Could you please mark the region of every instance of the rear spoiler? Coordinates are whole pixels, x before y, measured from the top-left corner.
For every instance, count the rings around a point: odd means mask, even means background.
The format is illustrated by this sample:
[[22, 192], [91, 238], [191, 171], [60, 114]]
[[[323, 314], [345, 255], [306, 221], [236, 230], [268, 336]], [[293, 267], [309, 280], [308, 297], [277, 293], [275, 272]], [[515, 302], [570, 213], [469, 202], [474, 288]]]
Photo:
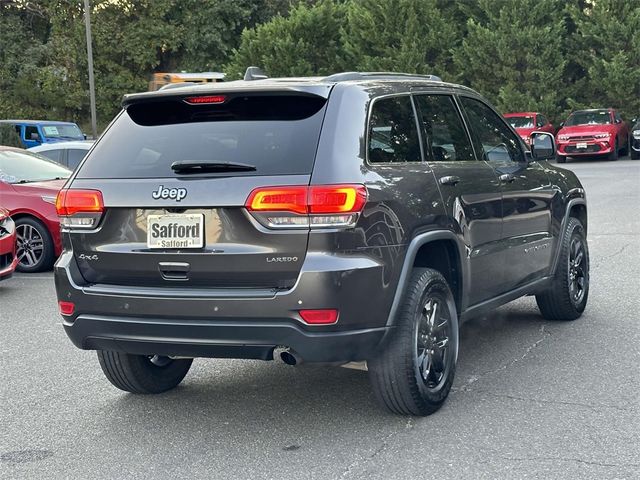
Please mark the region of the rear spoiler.
[[130, 105], [143, 103], [164, 102], [168, 100], [180, 100], [187, 97], [217, 95], [228, 95], [232, 96], [241, 95], [293, 95], [319, 97], [327, 99], [334, 84], [295, 85], [279, 83], [247, 82], [241, 81], [236, 83], [232, 82], [221, 83], [214, 86], [210, 85], [187, 85], [177, 88], [124, 95], [122, 105], [125, 109]]

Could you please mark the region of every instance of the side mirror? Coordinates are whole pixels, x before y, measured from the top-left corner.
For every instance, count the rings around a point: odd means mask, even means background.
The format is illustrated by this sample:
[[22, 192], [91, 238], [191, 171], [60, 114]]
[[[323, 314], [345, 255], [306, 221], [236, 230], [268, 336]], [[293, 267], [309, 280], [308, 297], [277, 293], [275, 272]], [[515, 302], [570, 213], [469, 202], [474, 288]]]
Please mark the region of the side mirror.
[[531, 155], [534, 160], [549, 160], [555, 158], [556, 150], [556, 146], [554, 136], [547, 132], [536, 131], [531, 133], [530, 137], [531, 139]]

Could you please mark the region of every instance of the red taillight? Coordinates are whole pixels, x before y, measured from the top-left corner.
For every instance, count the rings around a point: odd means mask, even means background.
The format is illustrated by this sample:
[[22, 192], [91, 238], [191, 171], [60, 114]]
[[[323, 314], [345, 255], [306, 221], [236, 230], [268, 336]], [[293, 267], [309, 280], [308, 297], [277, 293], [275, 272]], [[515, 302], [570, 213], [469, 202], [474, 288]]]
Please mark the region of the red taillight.
[[191, 104], [220, 104], [225, 102], [227, 96], [221, 95], [210, 95], [206, 96], [198, 96], [188, 97], [184, 99], [185, 102]]
[[367, 200], [367, 189], [362, 185], [329, 185], [325, 186], [294, 186], [257, 188], [251, 192], [245, 205], [250, 211], [286, 211], [301, 214], [332, 214], [359, 213], [363, 208]]
[[299, 310], [299, 313], [304, 322], [308, 324], [332, 324], [337, 322], [339, 311], [335, 309], [317, 309], [315, 310]]
[[307, 214], [307, 204], [306, 200], [308, 187], [300, 186], [298, 187], [279, 187], [259, 188], [252, 191], [247, 200], [245, 206], [252, 211], [287, 211], [302, 214]]
[[72, 315], [74, 312], [75, 306], [73, 302], [61, 301], [58, 302], [59, 307], [59, 311], [61, 315], [68, 316]]
[[58, 194], [56, 200], [56, 211], [59, 216], [71, 216], [80, 213], [102, 213], [104, 209], [104, 205], [102, 193], [96, 190], [77, 190], [70, 189], [66, 190], [61, 190]]

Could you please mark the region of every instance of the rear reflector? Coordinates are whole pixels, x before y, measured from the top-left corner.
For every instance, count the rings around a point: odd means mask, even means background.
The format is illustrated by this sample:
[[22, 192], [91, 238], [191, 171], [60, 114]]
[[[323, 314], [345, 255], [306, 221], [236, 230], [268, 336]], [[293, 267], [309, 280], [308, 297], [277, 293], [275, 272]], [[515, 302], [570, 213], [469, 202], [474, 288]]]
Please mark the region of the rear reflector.
[[80, 213], [102, 213], [104, 209], [104, 205], [102, 193], [96, 190], [83, 190], [63, 189], [58, 194], [56, 200], [56, 211], [59, 216], [71, 216]]
[[211, 95], [207, 96], [200, 96], [188, 97], [184, 99], [185, 102], [191, 104], [220, 104], [225, 102], [227, 96], [221, 95]]
[[74, 312], [75, 306], [73, 302], [61, 301], [58, 302], [59, 306], [59, 311], [61, 315], [68, 316], [72, 315]]
[[299, 313], [304, 322], [308, 324], [333, 324], [337, 322], [339, 311], [335, 309], [319, 309], [317, 310], [300, 310]]

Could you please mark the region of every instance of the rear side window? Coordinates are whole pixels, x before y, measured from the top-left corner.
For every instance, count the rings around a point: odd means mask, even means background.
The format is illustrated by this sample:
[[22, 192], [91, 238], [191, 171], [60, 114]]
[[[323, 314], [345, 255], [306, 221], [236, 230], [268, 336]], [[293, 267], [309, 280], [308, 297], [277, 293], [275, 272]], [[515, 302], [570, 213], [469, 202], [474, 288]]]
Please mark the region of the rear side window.
[[379, 99], [373, 103], [369, 126], [369, 133], [368, 158], [371, 163], [421, 162], [421, 155], [415, 118], [410, 96], [399, 96]]
[[37, 138], [39, 138], [39, 134], [38, 129], [36, 126], [26, 126], [25, 129], [25, 139], [30, 140], [34, 140]]
[[415, 97], [420, 123], [425, 141], [425, 150], [428, 161], [476, 161], [471, 144], [465, 130], [460, 116], [451, 97], [443, 95], [416, 95]]
[[[233, 172], [232, 175], [290, 175], [311, 173], [318, 143], [327, 99], [315, 96], [289, 95], [234, 96], [220, 105], [190, 105], [178, 98], [130, 105], [118, 118], [97, 144], [78, 172], [77, 178], [156, 178], [182, 176], [171, 169], [172, 163], [178, 161], [193, 161], [248, 164], [257, 167], [253, 172]], [[230, 176], [231, 173], [217, 174], [206, 174]]]
[[61, 163], [62, 159], [62, 150], [58, 149], [54, 150], [48, 150], [40, 152], [38, 153], [58, 163]]

